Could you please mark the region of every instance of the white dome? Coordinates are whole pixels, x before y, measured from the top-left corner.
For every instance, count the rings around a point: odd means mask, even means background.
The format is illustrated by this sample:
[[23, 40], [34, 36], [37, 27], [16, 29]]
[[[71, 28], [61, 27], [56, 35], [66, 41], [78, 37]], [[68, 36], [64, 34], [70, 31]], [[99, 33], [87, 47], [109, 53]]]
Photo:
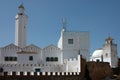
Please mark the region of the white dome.
[[92, 55], [92, 57], [101, 57], [103, 53], [103, 50], [101, 49], [97, 49], [99, 50], [95, 50]]

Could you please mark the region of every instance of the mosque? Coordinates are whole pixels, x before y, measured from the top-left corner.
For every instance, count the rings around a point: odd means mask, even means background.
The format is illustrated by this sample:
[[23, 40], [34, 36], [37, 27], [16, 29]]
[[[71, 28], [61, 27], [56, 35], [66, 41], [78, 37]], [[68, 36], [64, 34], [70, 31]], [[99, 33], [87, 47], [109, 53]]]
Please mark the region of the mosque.
[[95, 61], [100, 62], [98, 61], [105, 62], [109, 62], [109, 63], [112, 68], [114, 68], [118, 67], [118, 57], [117, 48], [117, 44], [114, 43], [112, 38], [110, 37], [109, 37], [105, 40], [106, 42], [103, 46], [103, 47], [99, 49], [94, 51], [90, 59], [91, 61]]
[[24, 13], [25, 9], [23, 5], [21, 5], [17, 8], [19, 8], [19, 11], [15, 18], [15, 43], [10, 44], [4, 47], [1, 47], [0, 50], [0, 72], [12, 72], [10, 71], [19, 72], [21, 71], [26, 72], [81, 72], [81, 57], [83, 57], [87, 61], [91, 60], [92, 61], [100, 61], [109, 62], [112, 68], [113, 67], [117, 67], [118, 58], [117, 57], [117, 45], [113, 43], [113, 39], [109, 37], [109, 38], [106, 39], [106, 44], [100, 49], [95, 51], [91, 57], [90, 56], [89, 34], [89, 32], [85, 31], [78, 32], [68, 31], [66, 29], [65, 22], [63, 19], [63, 28], [62, 28], [60, 37], [58, 41], [58, 45], [56, 46], [52, 44], [47, 46], [48, 47], [41, 48], [33, 44], [29, 45], [26, 44], [27, 38], [27, 26], [28, 16]]
[[9, 72], [13, 71], [18, 72], [18, 71], [29, 72], [80, 72], [81, 70], [81, 65], [80, 67], [81, 61], [81, 55], [87, 60], [89, 60], [89, 32], [77, 32], [67, 31], [65, 26], [65, 22], [63, 19], [63, 27], [61, 31], [61, 35], [59, 40], [58, 42], [58, 46], [56, 46], [52, 44], [47, 46], [48, 47], [41, 48], [33, 44], [29, 45], [26, 44], [27, 38], [27, 23], [28, 17], [24, 12], [25, 9], [23, 5], [21, 5], [17, 8], [19, 8], [19, 12], [18, 13], [15, 17], [15, 43], [10, 44], [4, 47], [1, 47], [0, 50], [0, 70], [5, 72]]

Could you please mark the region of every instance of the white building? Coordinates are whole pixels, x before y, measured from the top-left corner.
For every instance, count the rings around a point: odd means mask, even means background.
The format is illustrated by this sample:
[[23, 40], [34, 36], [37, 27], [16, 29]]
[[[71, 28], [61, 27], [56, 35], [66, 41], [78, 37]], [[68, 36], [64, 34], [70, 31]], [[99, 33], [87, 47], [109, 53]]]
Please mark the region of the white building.
[[16, 17], [15, 36], [15, 44], [10, 44], [4, 47], [1, 47], [0, 50], [0, 70], [3, 71], [1, 70], [8, 72], [14, 71], [19, 72], [19, 71], [30, 72], [80, 72], [81, 70], [81, 61], [80, 54], [85, 57], [88, 61], [89, 59], [89, 33], [87, 32], [70, 32], [65, 29], [65, 25], [63, 28], [61, 32], [61, 36], [58, 42], [58, 47], [53, 45], [50, 45], [44, 48], [41, 48], [33, 44], [29, 45], [26, 44], [27, 34], [27, 22], [28, 18], [26, 14], [25, 16], [24, 10], [25, 10], [23, 5], [20, 5], [19, 8], [19, 12], [16, 16], [15, 19]]
[[74, 58], [79, 54], [81, 54], [85, 59], [86, 57], [87, 62], [88, 61], [90, 56], [89, 53], [89, 32], [78, 32], [66, 31], [63, 27], [63, 30], [61, 32], [61, 36], [58, 42], [58, 46], [63, 52], [64, 59], [69, 58]]
[[91, 57], [91, 61], [96, 61], [109, 62], [110, 66], [113, 68], [117, 67], [118, 66], [118, 62], [117, 49], [117, 44], [114, 43], [112, 38], [110, 37], [109, 36], [106, 40], [106, 42], [103, 46], [103, 47], [99, 49], [94, 51]]

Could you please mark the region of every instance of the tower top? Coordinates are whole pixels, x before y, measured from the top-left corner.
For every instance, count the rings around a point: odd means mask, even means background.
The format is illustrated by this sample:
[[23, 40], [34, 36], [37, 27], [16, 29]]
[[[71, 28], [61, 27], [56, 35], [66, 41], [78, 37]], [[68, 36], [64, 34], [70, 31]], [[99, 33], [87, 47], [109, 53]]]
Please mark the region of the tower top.
[[108, 44], [112, 44], [112, 43], [114, 39], [109, 36], [110, 37], [106, 38], [106, 43]]
[[19, 8], [19, 13], [24, 13], [24, 9], [25, 9], [22, 3], [18, 8]]
[[18, 8], [20, 8], [25, 9], [22, 3]]

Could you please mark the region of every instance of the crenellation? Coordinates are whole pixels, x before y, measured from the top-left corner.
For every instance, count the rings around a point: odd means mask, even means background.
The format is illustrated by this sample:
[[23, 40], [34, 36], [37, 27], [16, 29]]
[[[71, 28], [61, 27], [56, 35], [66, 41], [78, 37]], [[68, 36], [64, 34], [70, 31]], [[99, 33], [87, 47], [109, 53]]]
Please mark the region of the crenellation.
[[23, 71], [23, 75], [27, 76], [27, 72], [25, 71], [24, 73]]
[[8, 72], [8, 73], [11, 77], [13, 74], [13, 72]]
[[30, 75], [35, 75], [35, 73], [34, 72], [30, 72]]
[[25, 72], [4, 72], [3, 75], [0, 75], [1, 76], [68, 76], [75, 75], [79, 75], [79, 72], [29, 72], [23, 71]]
[[41, 75], [40, 72], [34, 72], [38, 74], [35, 74], [39, 76]]
[[17, 74], [19, 77], [20, 73], [21, 72], [16, 72], [16, 76]]
[[42, 75], [46, 75], [46, 72], [42, 72]]
[[70, 58], [68, 59], [64, 59], [64, 63], [66, 63], [68, 61], [79, 61], [75, 58]]
[[60, 75], [60, 72], [54, 72], [53, 75]]
[[62, 72], [61, 75], [64, 75], [64, 72]]

